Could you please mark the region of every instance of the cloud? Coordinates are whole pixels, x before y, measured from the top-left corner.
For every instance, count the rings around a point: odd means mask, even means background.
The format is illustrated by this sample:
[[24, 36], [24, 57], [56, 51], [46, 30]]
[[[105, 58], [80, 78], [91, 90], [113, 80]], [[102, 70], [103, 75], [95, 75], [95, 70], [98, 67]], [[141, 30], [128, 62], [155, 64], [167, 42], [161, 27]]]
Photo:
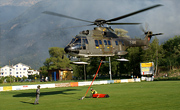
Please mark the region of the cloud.
[[[116, 22], [138, 22], [143, 23], [144, 26], [146, 22], [147, 23], [149, 24], [149, 29], [155, 33], [161, 32], [165, 34], [162, 36], [157, 36], [160, 40], [164, 41], [164, 39], [168, 39], [170, 37], [174, 37], [175, 35], [179, 35], [179, 28], [180, 24], [179, 20], [180, 20], [179, 8], [178, 4], [180, 4], [180, 0], [144, 0], [146, 1], [140, 0], [78, 0], [72, 1], [63, 0], [55, 2], [58, 4], [52, 4], [55, 5], [56, 9], [49, 10], [49, 11], [53, 11], [70, 16], [79, 18], [87, 20], [93, 21], [98, 18], [109, 19], [127, 14], [156, 4], [162, 4], [163, 6], [134, 15], [118, 21]], [[130, 36], [135, 37], [133, 36], [138, 36], [142, 34], [140, 30], [139, 26], [111, 26], [113, 27], [126, 28], [129, 32]], [[62, 18], [63, 19], [64, 19], [64, 23], [65, 25], [68, 21], [69, 22], [75, 25], [82, 24], [88, 24], [83, 22]], [[79, 32], [80, 30], [85, 28], [92, 29], [92, 27], [85, 27], [83, 28], [79, 28]], [[139, 32], [137, 33], [132, 33], [135, 32], [131, 30], [139, 30]]]

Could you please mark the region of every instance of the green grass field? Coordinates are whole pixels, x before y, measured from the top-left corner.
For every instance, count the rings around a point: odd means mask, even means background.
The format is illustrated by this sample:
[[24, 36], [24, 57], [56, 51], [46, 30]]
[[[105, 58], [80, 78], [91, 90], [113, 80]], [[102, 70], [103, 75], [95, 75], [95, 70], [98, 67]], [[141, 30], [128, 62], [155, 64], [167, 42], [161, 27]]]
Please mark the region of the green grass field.
[[[89, 86], [77, 87], [52, 88], [46, 89], [41, 89], [41, 94], [39, 102], [39, 105], [33, 105], [35, 98], [35, 90], [8, 91], [4, 92], [0, 92], [0, 110], [88, 110], [92, 109], [97, 110], [151, 110], [149, 109], [158, 110], [176, 110], [180, 109], [180, 81], [156, 81], [152, 82], [148, 82], [130, 83], [123, 83], [103, 85], [93, 85], [92, 87], [100, 93], [110, 94], [110, 98], [86, 98], [82, 100], [77, 100], [84, 96]], [[87, 95], [89, 97], [90, 90]]]

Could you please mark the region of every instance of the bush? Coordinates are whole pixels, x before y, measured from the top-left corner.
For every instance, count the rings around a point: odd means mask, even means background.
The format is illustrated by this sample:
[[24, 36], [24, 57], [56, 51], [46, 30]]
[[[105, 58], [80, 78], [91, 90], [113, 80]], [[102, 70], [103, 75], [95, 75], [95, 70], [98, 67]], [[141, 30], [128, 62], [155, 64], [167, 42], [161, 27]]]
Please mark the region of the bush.
[[168, 80], [178, 80], [178, 77], [168, 77]]
[[157, 77], [159, 78], [155, 78], [154, 81], [161, 81], [174, 80], [180, 80], [180, 77]]
[[13, 78], [11, 77], [12, 78], [9, 77], [7, 78], [6, 79], [6, 80], [9, 84], [11, 82], [12, 83], [13, 82]]
[[18, 82], [22, 79], [18, 77], [15, 77], [15, 81]]
[[3, 83], [3, 79], [1, 77], [0, 82], [0, 84]]

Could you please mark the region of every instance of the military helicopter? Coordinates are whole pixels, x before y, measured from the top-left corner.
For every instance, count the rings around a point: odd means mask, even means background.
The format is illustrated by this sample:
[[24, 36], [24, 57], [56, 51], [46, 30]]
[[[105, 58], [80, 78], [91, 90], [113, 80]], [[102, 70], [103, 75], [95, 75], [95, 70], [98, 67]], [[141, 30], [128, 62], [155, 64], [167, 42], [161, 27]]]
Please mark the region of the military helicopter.
[[94, 22], [77, 18], [72, 17], [61, 14], [48, 11], [43, 12], [43, 13], [60, 17], [63, 17], [76, 20], [87, 22], [92, 24], [84, 25], [87, 26], [95, 25], [98, 27], [96, 27], [92, 30], [88, 30], [82, 31], [71, 40], [71, 41], [64, 49], [66, 53], [72, 56], [83, 57], [94, 57], [98, 56], [101, 57], [114, 56], [116, 55], [121, 56], [127, 54], [127, 53], [126, 49], [129, 47], [145, 47], [145, 49], [148, 45], [152, 36], [161, 35], [163, 34], [161, 33], [154, 34], [150, 31], [145, 31], [144, 29], [145, 38], [143, 39], [133, 39], [128, 37], [124, 37], [122, 34], [122, 31], [116, 31], [110, 27], [109, 26], [105, 27], [104, 28], [105, 23], [107, 25], [137, 25], [142, 23], [113, 23], [111, 22], [126, 18], [133, 15], [149, 10], [163, 5], [159, 4], [158, 4], [153, 6], [152, 6], [133, 12], [122, 16], [107, 20], [101, 19], [96, 19]]

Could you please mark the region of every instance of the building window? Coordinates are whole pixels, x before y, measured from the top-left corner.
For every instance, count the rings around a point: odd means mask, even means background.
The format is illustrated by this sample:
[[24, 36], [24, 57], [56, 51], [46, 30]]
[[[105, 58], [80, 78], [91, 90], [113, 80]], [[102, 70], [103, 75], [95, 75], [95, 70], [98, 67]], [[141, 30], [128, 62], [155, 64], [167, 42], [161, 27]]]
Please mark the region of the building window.
[[3, 75], [3, 73], [0, 74]]
[[26, 68], [23, 69], [26, 70]]
[[18, 67], [18, 65], [15, 66]]
[[18, 72], [15, 73], [18, 74]]
[[12, 69], [9, 70], [12, 71]]
[[13, 72], [10, 72], [10, 76], [12, 73]]

